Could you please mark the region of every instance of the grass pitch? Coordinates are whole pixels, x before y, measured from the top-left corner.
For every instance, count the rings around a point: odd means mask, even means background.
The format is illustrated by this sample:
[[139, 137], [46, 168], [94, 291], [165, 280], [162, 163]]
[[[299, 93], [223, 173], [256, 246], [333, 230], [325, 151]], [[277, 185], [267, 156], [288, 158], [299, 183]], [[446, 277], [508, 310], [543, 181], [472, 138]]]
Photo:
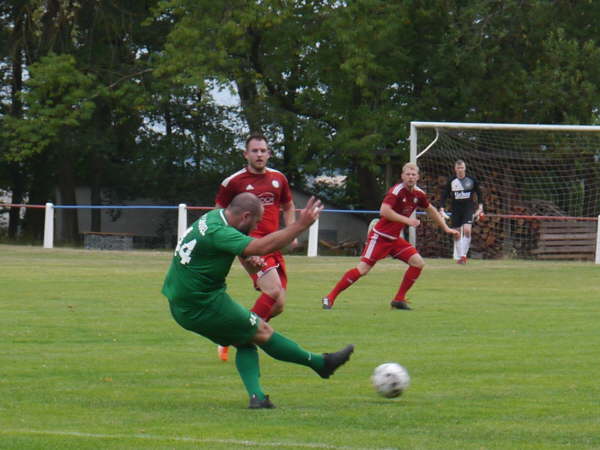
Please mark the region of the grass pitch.
[[[448, 260], [431, 260], [410, 293], [414, 311], [391, 311], [388, 306], [406, 266], [391, 260], [382, 261], [364, 278], [340, 296], [331, 312], [320, 309], [320, 299], [346, 270], [356, 265], [357, 257], [287, 257], [290, 280], [286, 312], [271, 323], [280, 332], [314, 352], [334, 351], [351, 342], [357, 346], [351, 361], [328, 380], [322, 380], [307, 368], [273, 360], [260, 351], [263, 387], [279, 408], [272, 410], [247, 411], [247, 396], [232, 362], [220, 363], [214, 344], [176, 326], [159, 291], [171, 256], [166, 252], [108, 252], [0, 245], [0, 449], [176, 449], [209, 448], [356, 449], [377, 448], [428, 449], [503, 449], [600, 448], [599, 357], [600, 267], [585, 262], [472, 261], [461, 267]], [[408, 368], [413, 382], [403, 397], [390, 400], [376, 396], [368, 378], [376, 365], [392, 360]], [[250, 307], [256, 296], [247, 277], [236, 261], [229, 278], [229, 292], [243, 304]]]

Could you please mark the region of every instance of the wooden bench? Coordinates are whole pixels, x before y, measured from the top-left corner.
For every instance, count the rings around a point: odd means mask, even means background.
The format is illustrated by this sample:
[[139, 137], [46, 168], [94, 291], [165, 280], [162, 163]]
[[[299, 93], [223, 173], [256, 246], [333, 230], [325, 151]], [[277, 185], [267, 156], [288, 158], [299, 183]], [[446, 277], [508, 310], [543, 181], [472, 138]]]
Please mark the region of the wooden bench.
[[319, 240], [319, 245], [323, 248], [330, 251], [333, 255], [344, 255], [355, 256], [360, 255], [362, 250], [360, 242], [355, 240], [348, 240], [337, 243], [332, 242], [325, 240]]
[[133, 250], [133, 240], [134, 234], [130, 233], [110, 232], [94, 232], [90, 231], [88, 232], [82, 232], [84, 239], [84, 248], [89, 249], [112, 250]]
[[596, 243], [597, 223], [594, 221], [576, 221], [572, 220], [562, 221], [547, 221], [541, 221], [539, 233], [538, 248], [531, 250], [537, 259], [562, 259], [585, 260], [594, 260], [596, 248]]

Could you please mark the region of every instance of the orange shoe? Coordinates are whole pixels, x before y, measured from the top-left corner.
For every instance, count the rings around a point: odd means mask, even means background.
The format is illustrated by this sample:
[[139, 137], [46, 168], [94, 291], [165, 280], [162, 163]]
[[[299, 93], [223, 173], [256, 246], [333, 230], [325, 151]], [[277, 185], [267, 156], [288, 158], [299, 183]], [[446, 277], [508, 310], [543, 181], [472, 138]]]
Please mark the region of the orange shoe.
[[456, 261], [458, 265], [459, 264], [463, 265], [467, 264], [467, 258], [466, 256], [462, 256], [461, 258]]
[[226, 362], [228, 361], [228, 346], [220, 346], [219, 344], [218, 349], [218, 356], [221, 361]]

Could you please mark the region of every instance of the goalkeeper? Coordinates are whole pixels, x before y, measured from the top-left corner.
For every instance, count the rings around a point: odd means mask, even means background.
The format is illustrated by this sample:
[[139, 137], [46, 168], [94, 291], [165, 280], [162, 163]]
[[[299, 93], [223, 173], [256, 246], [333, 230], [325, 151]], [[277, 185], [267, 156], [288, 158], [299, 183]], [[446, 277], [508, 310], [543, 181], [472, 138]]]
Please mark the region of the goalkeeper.
[[[454, 241], [453, 258], [459, 264], [466, 264], [467, 260], [467, 255], [470, 247], [472, 226], [473, 222], [483, 216], [483, 199], [478, 181], [472, 177], [466, 176], [466, 163], [462, 160], [457, 160], [454, 165], [455, 177], [450, 179], [444, 188], [441, 195], [440, 212], [445, 219], [449, 218], [444, 209], [448, 198], [451, 198], [451, 208], [452, 214], [450, 219], [452, 228], [458, 230], [460, 234], [454, 236]], [[477, 211], [475, 207], [474, 195], [476, 195], [478, 204]]]

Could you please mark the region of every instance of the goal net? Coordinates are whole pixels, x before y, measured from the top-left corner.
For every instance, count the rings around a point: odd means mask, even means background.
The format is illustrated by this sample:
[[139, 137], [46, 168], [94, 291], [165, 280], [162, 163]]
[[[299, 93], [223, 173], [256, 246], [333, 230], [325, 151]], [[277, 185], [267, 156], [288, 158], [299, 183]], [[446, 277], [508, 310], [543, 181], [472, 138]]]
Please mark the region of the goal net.
[[[465, 160], [468, 175], [477, 179], [482, 187], [485, 218], [473, 225], [470, 257], [481, 258], [511, 257], [545, 259], [595, 259], [597, 225], [600, 208], [600, 126], [525, 125], [411, 122], [411, 161], [418, 163], [421, 171], [420, 185], [427, 193], [435, 206], [439, 208], [442, 189], [449, 179], [454, 177], [454, 164], [456, 160]], [[417, 247], [424, 256], [448, 257], [452, 256], [452, 239], [431, 222], [426, 221], [416, 232]], [[444, 207], [450, 209], [450, 202]]]

